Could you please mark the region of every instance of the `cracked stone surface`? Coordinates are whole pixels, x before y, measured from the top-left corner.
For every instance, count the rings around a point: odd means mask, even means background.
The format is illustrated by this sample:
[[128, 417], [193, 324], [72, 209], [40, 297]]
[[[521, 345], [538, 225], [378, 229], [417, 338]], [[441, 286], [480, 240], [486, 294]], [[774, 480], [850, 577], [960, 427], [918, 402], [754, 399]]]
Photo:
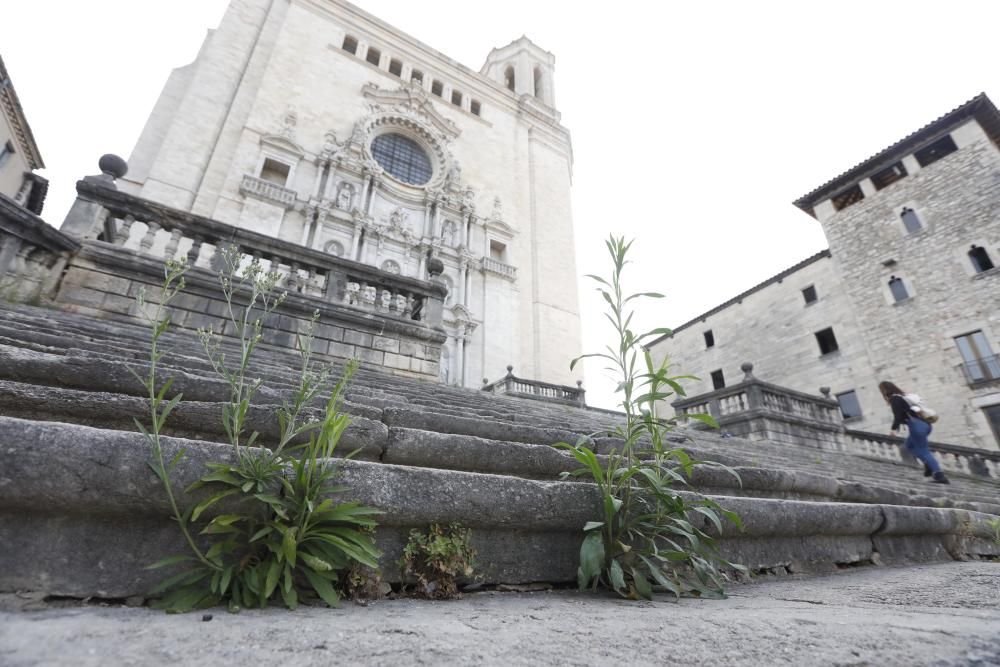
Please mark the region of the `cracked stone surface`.
[[0, 597], [0, 664], [11, 667], [32, 665], [341, 664], [383, 665], [434, 664], [510, 665], [673, 664], [696, 665], [797, 665], [979, 667], [1000, 664], [1000, 563], [970, 562], [891, 568], [858, 568], [823, 577], [774, 579], [731, 588], [729, 599], [635, 602], [572, 591], [470, 594], [457, 601], [384, 600], [364, 607], [347, 603], [340, 609], [317, 608], [250, 610], [233, 616], [218, 608], [205, 623], [202, 612], [172, 616], [140, 607], [46, 604], [23, 594]]

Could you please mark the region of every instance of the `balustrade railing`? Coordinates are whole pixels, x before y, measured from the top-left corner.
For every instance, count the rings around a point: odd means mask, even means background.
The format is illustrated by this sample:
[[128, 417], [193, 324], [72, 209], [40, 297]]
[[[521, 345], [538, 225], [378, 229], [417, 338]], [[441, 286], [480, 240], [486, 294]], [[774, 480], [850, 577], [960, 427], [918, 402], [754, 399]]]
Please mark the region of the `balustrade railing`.
[[582, 387], [582, 382], [578, 382], [576, 388], [567, 386], [520, 378], [513, 375], [513, 366], [507, 366], [507, 375], [491, 384], [486, 379], [481, 390], [496, 394], [505, 394], [563, 403], [571, 403], [585, 408], [585, 391]]
[[294, 204], [297, 196], [295, 191], [263, 179], [258, 178], [250, 175], [244, 175], [240, 188], [241, 193], [253, 195], [276, 202], [287, 207]]
[[983, 358], [971, 360], [960, 364], [968, 384], [973, 385], [995, 381], [1000, 381], [1000, 355], [991, 355]]
[[482, 257], [481, 262], [482, 270], [491, 272], [512, 280], [516, 280], [517, 269], [515, 267], [490, 257]]
[[65, 263], [69, 253], [79, 248], [79, 243], [44, 222], [40, 217], [6, 196], [0, 194], [0, 298], [11, 301], [31, 301], [46, 295]]
[[[441, 307], [446, 291], [445, 285], [389, 273], [373, 267], [178, 210], [87, 181], [80, 181], [77, 185], [79, 198], [99, 205], [97, 225], [103, 228], [98, 240], [162, 259], [185, 259], [190, 266], [211, 269], [220, 268], [220, 258], [216, 256], [225, 246], [235, 247], [247, 261], [256, 257], [266, 270], [280, 273], [282, 286], [290, 293], [305, 295], [387, 317], [419, 322], [428, 326], [441, 327]], [[67, 217], [67, 223], [77, 230], [84, 225]]]
[[[1000, 453], [943, 443], [929, 442], [930, 448], [945, 470], [1000, 479]], [[845, 431], [847, 451], [856, 454], [895, 461], [913, 462], [913, 456], [904, 448], [904, 438], [849, 429]]]

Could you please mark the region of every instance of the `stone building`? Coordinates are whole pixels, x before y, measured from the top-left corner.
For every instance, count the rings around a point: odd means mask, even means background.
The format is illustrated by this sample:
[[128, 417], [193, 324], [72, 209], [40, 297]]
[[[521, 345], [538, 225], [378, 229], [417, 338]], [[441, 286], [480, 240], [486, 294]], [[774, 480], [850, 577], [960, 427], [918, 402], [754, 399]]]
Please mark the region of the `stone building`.
[[757, 375], [768, 382], [811, 393], [830, 387], [850, 428], [885, 431], [889, 422], [888, 410], [876, 388], [884, 378], [921, 395], [942, 415], [933, 435], [934, 439], [995, 450], [1000, 442], [1000, 268], [1000, 129], [1000, 114], [986, 95], [980, 95], [797, 200], [794, 204], [821, 223], [830, 247], [682, 325], [651, 345], [656, 359], [668, 355], [677, 368], [701, 377], [690, 393], [704, 393], [741, 381], [740, 364], [752, 361]]
[[0, 153], [0, 194], [37, 215], [41, 213], [48, 185], [46, 179], [33, 172], [45, 166], [8, 72], [1, 57], [0, 60]]
[[209, 34], [194, 62], [172, 72], [130, 158], [128, 175], [117, 184], [123, 192], [407, 277], [426, 279], [428, 259], [435, 257], [444, 263], [443, 279], [449, 289], [443, 321], [448, 337], [441, 350], [440, 379], [452, 384], [478, 386], [484, 377], [497, 378], [510, 363], [524, 376], [573, 385], [568, 363], [581, 349], [570, 197], [572, 154], [570, 136], [555, 106], [554, 57], [524, 37], [490, 52], [480, 72], [474, 71], [343, 0], [232, 0], [219, 27]]

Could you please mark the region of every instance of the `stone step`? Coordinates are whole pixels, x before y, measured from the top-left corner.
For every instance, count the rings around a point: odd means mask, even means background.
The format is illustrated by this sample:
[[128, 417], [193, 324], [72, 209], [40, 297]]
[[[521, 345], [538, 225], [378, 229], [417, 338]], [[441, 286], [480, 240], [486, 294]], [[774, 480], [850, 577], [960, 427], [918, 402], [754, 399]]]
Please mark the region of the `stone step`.
[[[144, 566], [166, 556], [185, 552], [179, 533], [168, 517], [167, 500], [145, 463], [147, 449], [141, 435], [83, 426], [0, 417], [0, 543], [0, 591], [33, 590], [53, 595], [115, 597], [142, 595], [169, 572], [147, 570]], [[434, 523], [458, 522], [471, 528], [482, 583], [574, 582], [583, 523], [599, 516], [600, 499], [593, 484], [548, 482], [506, 476], [357, 461], [342, 461], [340, 478], [348, 490], [343, 496], [385, 511], [375, 537], [383, 552], [383, 574], [389, 582], [398, 578], [395, 565], [410, 530]], [[723, 555], [754, 570], [782, 567], [795, 572], [822, 572], [844, 565], [868, 562], [905, 563], [999, 555], [1000, 547], [992, 541], [986, 515], [966, 510], [798, 501], [719, 496], [714, 499], [743, 517], [743, 531], [727, 523], [718, 541]], [[162, 443], [167, 457], [183, 447], [187, 454], [173, 475], [177, 492], [201, 476], [205, 462], [229, 459], [232, 448], [215, 443], [167, 438]]]

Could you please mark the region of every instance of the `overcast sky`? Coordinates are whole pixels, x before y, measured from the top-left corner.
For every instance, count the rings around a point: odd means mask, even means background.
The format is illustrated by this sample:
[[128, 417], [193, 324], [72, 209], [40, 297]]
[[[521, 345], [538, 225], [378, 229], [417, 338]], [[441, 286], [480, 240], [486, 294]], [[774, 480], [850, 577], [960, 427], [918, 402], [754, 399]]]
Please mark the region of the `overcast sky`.
[[[639, 239], [629, 283], [636, 290], [659, 290], [668, 296], [636, 317], [647, 328], [678, 325], [827, 246], [818, 223], [789, 202], [983, 91], [1000, 102], [996, 28], [1000, 23], [1000, 3], [994, 0], [783, 2], [651, 2], [634, 0], [605, 4], [540, 0], [491, 3], [454, 0], [357, 0], [357, 5], [477, 71], [490, 50], [524, 34], [556, 56], [556, 104], [572, 134], [575, 160], [573, 201], [579, 274], [608, 272], [603, 240], [611, 230]], [[33, 0], [4, 4], [0, 49], [45, 161], [51, 186], [44, 217], [58, 227], [74, 196], [73, 184], [79, 177], [96, 172], [96, 159], [106, 151], [128, 156], [171, 68], [191, 62], [208, 28], [218, 25], [226, 0]], [[585, 350], [592, 351], [608, 342], [599, 296], [580, 278]], [[586, 368], [590, 403], [611, 406], [609, 386], [598, 367]]]

